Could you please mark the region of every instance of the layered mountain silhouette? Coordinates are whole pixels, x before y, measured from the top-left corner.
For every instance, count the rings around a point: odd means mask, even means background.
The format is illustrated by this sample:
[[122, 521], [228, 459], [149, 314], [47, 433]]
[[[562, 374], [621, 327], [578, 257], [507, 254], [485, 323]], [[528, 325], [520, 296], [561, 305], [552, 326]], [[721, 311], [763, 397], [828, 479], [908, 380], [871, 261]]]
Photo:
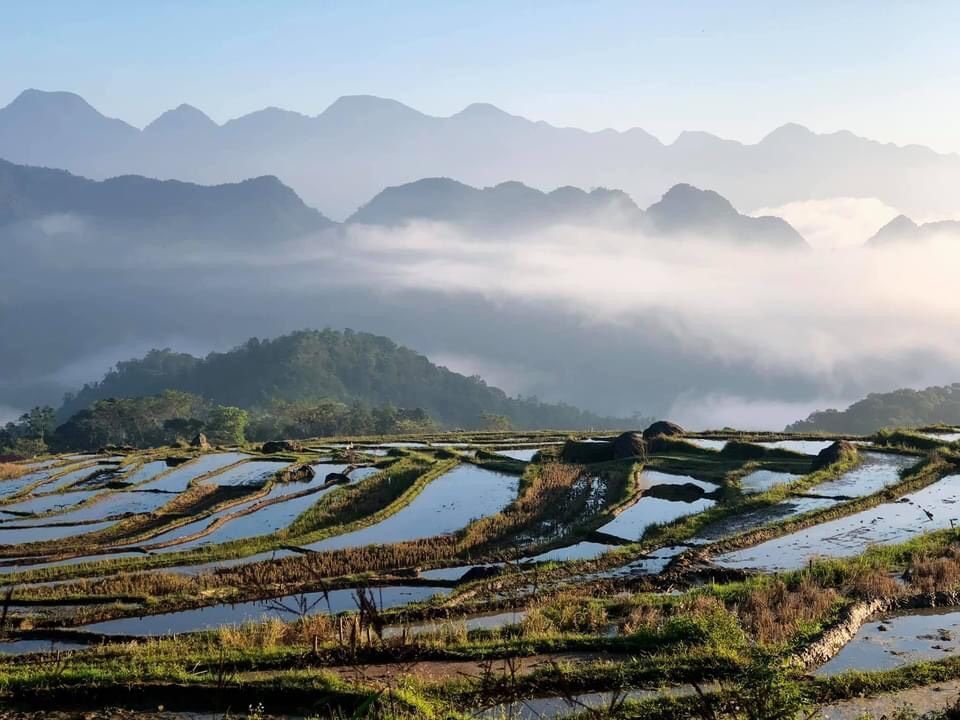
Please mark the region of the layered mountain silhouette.
[[283, 240], [326, 228], [334, 224], [316, 210], [305, 205], [296, 194], [274, 177], [264, 176], [233, 184], [205, 186], [175, 181], [160, 181], [137, 176], [123, 176], [99, 182], [79, 177], [62, 170], [22, 166], [0, 160], [0, 232], [12, 225], [19, 234], [29, 233], [31, 225], [69, 227], [93, 236], [124, 234], [132, 242], [161, 242], [172, 245], [180, 241], [196, 241], [201, 244], [228, 243], [233, 246], [258, 242]]
[[[274, 177], [266, 176], [226, 185], [207, 186], [128, 175], [97, 182], [60, 170], [23, 166], [0, 160], [0, 231], [12, 225], [20, 235], [52, 227], [97, 238], [119, 236], [129, 238], [128, 248], [138, 244], [186, 244], [240, 247], [256, 244], [273, 244], [337, 226]], [[623, 191], [564, 187], [546, 193], [515, 181], [480, 189], [446, 178], [429, 178], [383, 190], [348, 219], [347, 223], [395, 226], [418, 220], [443, 221], [479, 231], [495, 230], [519, 233], [550, 225], [613, 226], [657, 236], [682, 237], [782, 247], [804, 247], [806, 242], [788, 223], [778, 218], [756, 218], [742, 215], [718, 193], [677, 184], [644, 212]]]
[[881, 228], [878, 232], [867, 241], [867, 245], [871, 247], [886, 247], [911, 244], [928, 241], [937, 238], [955, 238], [960, 240], [960, 221], [946, 220], [918, 224], [905, 215], [900, 215]]
[[668, 145], [642, 130], [588, 132], [527, 120], [486, 104], [474, 104], [449, 117], [432, 117], [392, 100], [366, 96], [342, 97], [316, 117], [270, 107], [219, 125], [192, 106], [180, 105], [141, 130], [119, 120], [106, 117], [74, 93], [27, 90], [0, 111], [0, 157], [17, 163], [62, 168], [97, 180], [130, 173], [216, 185], [264, 175], [277, 175], [309, 204], [342, 219], [384, 188], [406, 184], [425, 177], [453, 177], [472, 186], [495, 186], [515, 179], [536, 187], [620, 187], [642, 206], [655, 202], [664, 189], [682, 182], [713, 188], [742, 210], [777, 206], [794, 200], [872, 196], [915, 216], [948, 216], [954, 205], [950, 189], [960, 181], [960, 158], [917, 146], [902, 147], [870, 141], [845, 131], [822, 135], [795, 124], [782, 126], [751, 146], [699, 132], [685, 132]]
[[696, 188], [688, 184], [677, 184], [644, 212], [624, 192], [600, 188], [587, 192], [579, 188], [565, 187], [545, 193], [515, 181], [480, 189], [446, 178], [431, 178], [385, 189], [350, 217], [348, 223], [396, 226], [418, 220], [441, 221], [483, 229], [522, 229], [559, 224], [620, 226], [655, 236], [682, 237], [742, 244], [760, 244], [778, 247], [808, 247], [803, 237], [783, 219], [774, 217], [752, 217], [740, 214], [730, 202], [715, 192]]

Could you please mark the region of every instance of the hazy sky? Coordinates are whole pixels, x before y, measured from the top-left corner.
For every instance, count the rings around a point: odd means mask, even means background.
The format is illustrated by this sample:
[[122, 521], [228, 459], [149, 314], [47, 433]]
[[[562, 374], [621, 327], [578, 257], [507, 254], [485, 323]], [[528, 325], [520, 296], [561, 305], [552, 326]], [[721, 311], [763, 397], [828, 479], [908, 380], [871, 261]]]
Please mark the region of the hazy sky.
[[0, 27], [0, 105], [27, 87], [77, 91], [105, 113], [142, 125], [181, 101], [197, 105], [219, 122], [271, 104], [315, 115], [340, 95], [366, 93], [395, 98], [431, 114], [452, 114], [471, 102], [486, 101], [531, 118], [591, 129], [643, 127], [669, 142], [683, 129], [701, 129], [751, 143], [782, 123], [795, 120], [821, 132], [844, 128], [879, 140], [926, 144], [943, 151], [960, 151], [960, 134], [955, 129], [960, 49], [955, 37], [960, 3], [941, 1], [717, 2], [713, 1], [483, 2], [354, 2], [218, 0], [165, 0], [161, 2], [36, 0], [4, 3]]

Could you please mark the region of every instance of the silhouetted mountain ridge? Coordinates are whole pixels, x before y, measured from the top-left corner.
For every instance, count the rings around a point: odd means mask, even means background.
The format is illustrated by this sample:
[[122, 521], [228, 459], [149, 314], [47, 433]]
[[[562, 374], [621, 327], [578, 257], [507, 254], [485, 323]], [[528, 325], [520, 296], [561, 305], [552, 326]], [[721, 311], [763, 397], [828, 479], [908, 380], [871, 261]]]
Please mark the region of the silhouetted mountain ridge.
[[274, 108], [261, 110], [219, 125], [205, 121], [201, 111], [182, 107], [166, 113], [163, 122], [141, 131], [121, 121], [105, 117], [77, 95], [28, 90], [0, 111], [0, 157], [19, 163], [63, 168], [98, 180], [124, 173], [216, 184], [267, 174], [278, 176], [310, 204], [343, 218], [379, 191], [424, 177], [454, 177], [472, 186], [485, 187], [516, 179], [534, 187], [621, 187], [642, 206], [654, 202], [664, 189], [682, 182], [714, 189], [740, 208], [776, 207], [791, 201], [843, 197], [874, 197], [916, 216], [945, 216], [953, 210], [952, 186], [960, 182], [960, 158], [913, 145], [901, 147], [865, 139], [846, 131], [820, 135], [792, 122], [772, 131], [756, 144], [744, 144], [699, 131], [685, 131], [667, 145], [640, 128], [591, 132], [526, 119], [485, 103], [475, 103], [448, 117], [430, 116], [396, 101], [367, 95], [345, 96], [314, 117]]

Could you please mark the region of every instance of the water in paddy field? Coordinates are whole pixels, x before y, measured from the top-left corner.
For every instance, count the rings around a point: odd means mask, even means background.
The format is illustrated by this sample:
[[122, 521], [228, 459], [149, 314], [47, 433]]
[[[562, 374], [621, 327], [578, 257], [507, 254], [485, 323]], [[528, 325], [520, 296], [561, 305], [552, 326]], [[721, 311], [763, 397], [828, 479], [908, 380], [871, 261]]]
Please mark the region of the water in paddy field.
[[[643, 495], [632, 505], [620, 513], [611, 521], [599, 529], [598, 531], [633, 541], [640, 540], [647, 528], [657, 524], [664, 524], [685, 516], [701, 512], [715, 505], [715, 501], [702, 497], [689, 500], [670, 500]], [[658, 471], [644, 470], [639, 477], [642, 484], [648, 489], [658, 486], [692, 484], [709, 492], [716, 489], [715, 485], [698, 480], [688, 476], [672, 475]]]
[[457, 631], [461, 629], [467, 632], [480, 629], [493, 630], [522, 622], [527, 613], [526, 609], [510, 611], [444, 620], [438, 620], [408, 625], [395, 625], [384, 628], [383, 639], [388, 639], [398, 637], [413, 637], [436, 634], [446, 631]]
[[714, 562], [725, 567], [758, 569], [772, 572], [799, 569], [816, 557], [845, 557], [858, 555], [874, 544], [885, 545], [903, 542], [917, 535], [954, 526], [960, 519], [960, 475], [951, 475], [898, 501], [885, 503], [850, 516], [823, 523], [758, 545], [718, 556]]
[[487, 708], [472, 716], [490, 720], [502, 720], [506, 718], [513, 720], [548, 720], [582, 713], [587, 709], [601, 712], [614, 707], [625, 699], [635, 701], [668, 696], [679, 697], [694, 694], [694, 689], [690, 686], [649, 690], [640, 690], [597, 692], [585, 693], [569, 697], [557, 696], [521, 699]]
[[272, 461], [252, 460], [225, 471], [210, 478], [210, 482], [219, 486], [244, 487], [262, 487], [271, 476], [288, 465], [288, 461]]
[[753, 443], [768, 448], [776, 448], [809, 455], [816, 455], [821, 451], [834, 443], [834, 440], [781, 440], [779, 441], [759, 442]]
[[137, 490], [149, 490], [178, 493], [186, 489], [190, 481], [202, 475], [220, 469], [244, 459], [250, 456], [242, 453], [221, 453], [219, 454], [203, 455], [175, 468], [166, 475], [138, 486]]
[[111, 521], [82, 525], [45, 525], [23, 526], [19, 525], [12, 527], [5, 525], [0, 525], [0, 545], [16, 545], [20, 544], [54, 540], [83, 535], [103, 530], [112, 525]]
[[[208, 534], [186, 542], [154, 550], [154, 552], [174, 552], [192, 548], [200, 545], [221, 543], [273, 533], [288, 526], [299, 516], [328, 493], [341, 485], [332, 485], [312, 493], [269, 505], [244, 515], [231, 518]], [[311, 486], [306, 483], [276, 483], [266, 495], [255, 498], [219, 511], [210, 516], [168, 532], [139, 544], [145, 546], [156, 545], [200, 532], [219, 519], [238, 513], [259, 504], [308, 490]], [[313, 484], [320, 488], [327, 473], [340, 473], [347, 469], [347, 465], [318, 464], [313, 466], [317, 474]], [[356, 468], [350, 475], [351, 482], [357, 482], [377, 472], [375, 468]]]
[[0, 481], [0, 499], [11, 497], [20, 491], [29, 486], [47, 479], [56, 471], [45, 469], [29, 473], [14, 479]]
[[72, 641], [44, 639], [17, 639], [0, 643], [0, 655], [20, 655], [38, 653], [51, 653], [70, 650], [84, 649], [88, 645]]
[[921, 661], [941, 659], [960, 652], [960, 610], [940, 608], [914, 611], [907, 614], [886, 616], [882, 619], [864, 624], [852, 639], [830, 660], [815, 671], [817, 675], [826, 676], [835, 675], [849, 670], [866, 671], [890, 669]]
[[558, 562], [565, 561], [594, 559], [611, 550], [615, 546], [589, 541], [585, 541], [572, 545], [553, 549], [525, 559], [524, 562], [546, 562], [553, 561]]
[[[35, 514], [51, 512], [58, 510], [63, 510], [85, 501], [98, 494], [98, 490], [83, 490], [36, 497], [0, 507], [0, 512], [5, 513], [9, 512]], [[29, 518], [9, 518], [0, 516], [6, 522], [25, 521]], [[60, 515], [55, 518], [50, 518], [51, 521], [60, 521]]]
[[899, 481], [901, 472], [914, 465], [920, 460], [916, 457], [894, 454], [862, 452], [862, 461], [858, 466], [835, 479], [824, 482], [809, 489], [806, 493], [829, 496], [861, 497], [873, 494], [886, 487]]
[[724, 448], [728, 441], [725, 439], [703, 438], [692, 438], [684, 437], [683, 440], [695, 446], [700, 448], [719, 451]]
[[944, 442], [955, 442], [960, 440], [960, 432], [952, 432], [936, 433], [930, 432], [932, 433], [918, 433], [926, 437]]
[[135, 485], [148, 481], [169, 468], [163, 460], [158, 460], [146, 463], [125, 475], [122, 479], [126, 482]]
[[[703, 529], [690, 543], [701, 544], [715, 541], [734, 534], [756, 529], [772, 522], [798, 516], [805, 513], [826, 508], [838, 503], [840, 497], [857, 497], [870, 494], [899, 480], [901, 471], [917, 462], [917, 458], [892, 454], [864, 453], [864, 462], [836, 479], [824, 482], [806, 492], [825, 497], [791, 497], [773, 506], [752, 511], [721, 520]], [[780, 474], [762, 470], [742, 478], [741, 484], [744, 489], [751, 478], [761, 473]], [[770, 480], [770, 476], [762, 476], [761, 487]]]
[[800, 476], [794, 474], [761, 469], [748, 474], [741, 478], [740, 482], [741, 490], [746, 493], [755, 493], [764, 492], [777, 485], [791, 482], [795, 480]]
[[499, 512], [516, 498], [519, 486], [519, 477], [467, 465], [460, 465], [433, 481], [405, 507], [393, 515], [373, 525], [343, 535], [331, 537], [304, 547], [311, 550], [319, 551], [407, 541], [453, 532], [465, 526], [472, 520]]
[[52, 493], [69, 487], [102, 469], [104, 466], [91, 465], [87, 465], [78, 469], [70, 471], [47, 484], [41, 485], [32, 492], [36, 493]]
[[[152, 636], [193, 632], [273, 618], [289, 621], [297, 619], [301, 600], [305, 602], [308, 614], [335, 613], [357, 609], [354, 589], [329, 591], [327, 598], [320, 592], [288, 596], [268, 601], [243, 602], [231, 605], [220, 605], [152, 616], [123, 618], [82, 626], [78, 629], [105, 635]], [[437, 587], [420, 587], [390, 586], [370, 588], [376, 606], [382, 610], [422, 601], [434, 596], [446, 594], [449, 590]]]
[[495, 454], [516, 460], [526, 462], [530, 462], [536, 454], [542, 450], [542, 448], [527, 448], [523, 449], [511, 449], [495, 451]]

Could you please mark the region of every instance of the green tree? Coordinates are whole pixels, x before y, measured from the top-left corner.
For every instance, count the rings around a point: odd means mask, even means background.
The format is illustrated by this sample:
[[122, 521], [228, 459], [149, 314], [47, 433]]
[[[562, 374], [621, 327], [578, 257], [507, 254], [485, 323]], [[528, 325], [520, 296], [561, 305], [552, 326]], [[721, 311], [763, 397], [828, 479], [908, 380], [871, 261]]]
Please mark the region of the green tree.
[[211, 443], [226, 445], [242, 444], [246, 440], [245, 433], [249, 418], [248, 413], [242, 409], [230, 406], [215, 406], [211, 411], [204, 427], [207, 436]]

